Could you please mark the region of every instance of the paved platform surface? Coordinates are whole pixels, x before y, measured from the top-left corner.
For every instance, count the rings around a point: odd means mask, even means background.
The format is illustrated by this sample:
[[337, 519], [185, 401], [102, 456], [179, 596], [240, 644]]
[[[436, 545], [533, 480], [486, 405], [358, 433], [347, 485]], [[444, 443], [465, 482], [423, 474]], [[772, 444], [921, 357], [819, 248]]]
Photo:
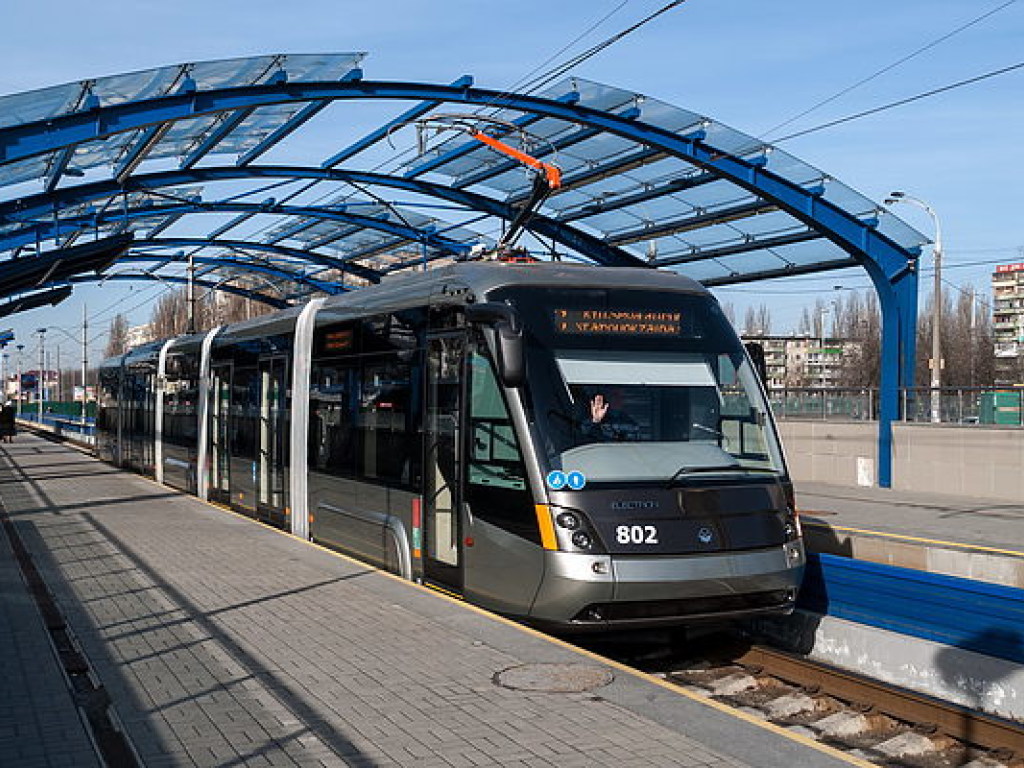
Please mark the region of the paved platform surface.
[[[148, 766], [414, 766], [418, 768], [470, 766], [839, 766], [851, 760], [671, 690], [666, 686], [439, 595], [98, 462], [74, 450], [22, 434], [14, 444], [0, 445], [0, 499], [87, 657], [93, 675], [109, 692], [113, 707], [142, 763]], [[95, 764], [84, 729], [45, 638], [45, 629], [11, 562], [5, 533], [0, 547], [0, 652], [6, 694], [0, 706], [0, 765], [47, 766]], [[525, 679], [546, 678], [541, 665], [581, 665], [585, 673], [610, 673], [610, 684], [573, 694], [512, 689], [494, 684], [495, 674], [526, 665]]]
[[817, 483], [799, 483], [796, 488], [797, 506], [806, 519], [828, 525], [870, 530], [902, 536], [1017, 552], [1024, 558], [1024, 500], [1016, 504], [995, 502], [984, 500], [973, 501], [965, 497], [908, 492], [877, 488], [855, 488]]

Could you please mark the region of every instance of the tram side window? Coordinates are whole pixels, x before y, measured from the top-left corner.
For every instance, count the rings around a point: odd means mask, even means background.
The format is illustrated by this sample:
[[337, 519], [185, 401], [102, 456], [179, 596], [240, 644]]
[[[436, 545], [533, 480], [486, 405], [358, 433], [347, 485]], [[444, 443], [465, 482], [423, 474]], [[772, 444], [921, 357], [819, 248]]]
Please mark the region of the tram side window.
[[97, 421], [99, 431], [116, 431], [117, 427], [119, 404], [119, 394], [120, 384], [117, 374], [100, 373], [100, 398]]
[[233, 457], [255, 458], [256, 453], [256, 433], [259, 414], [257, 392], [259, 380], [255, 367], [244, 366], [236, 366], [232, 381], [231, 404], [232, 410], [230, 423], [231, 427], [231, 453]]
[[357, 384], [358, 368], [354, 365], [313, 364], [311, 385], [308, 460], [312, 469], [331, 474], [354, 476], [358, 475], [358, 431], [356, 427], [356, 417], [358, 413]]
[[195, 405], [198, 395], [196, 383], [193, 379], [173, 382], [173, 390], [169, 387], [164, 398], [164, 438], [167, 442], [184, 447], [194, 447], [198, 438]]
[[723, 447], [734, 455], [759, 460], [768, 460], [769, 454], [764, 431], [761, 427], [761, 420], [765, 417], [752, 404], [743, 385], [740, 381], [740, 372], [729, 355], [722, 354], [718, 356], [716, 371], [722, 396], [721, 429], [723, 437]]
[[527, 486], [525, 466], [512, 422], [489, 360], [478, 352], [472, 352], [469, 359], [470, 381], [469, 436], [468, 460], [466, 464], [466, 497], [474, 516], [536, 543], [541, 543], [531, 497]]
[[412, 419], [414, 411], [411, 407], [412, 367], [391, 356], [384, 360], [365, 360], [362, 369], [358, 424], [362, 449], [362, 475], [369, 479], [376, 479], [391, 485], [409, 486], [418, 483], [419, 450], [415, 448], [417, 441]]

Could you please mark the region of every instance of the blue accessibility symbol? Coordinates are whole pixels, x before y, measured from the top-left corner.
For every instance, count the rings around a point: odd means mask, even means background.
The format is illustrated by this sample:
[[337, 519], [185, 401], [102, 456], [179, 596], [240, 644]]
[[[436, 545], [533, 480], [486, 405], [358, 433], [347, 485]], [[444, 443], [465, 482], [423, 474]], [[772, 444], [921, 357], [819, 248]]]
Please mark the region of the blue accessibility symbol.
[[584, 488], [587, 481], [585, 475], [579, 471], [573, 471], [568, 474], [566, 479], [569, 487], [573, 490], [580, 490]]
[[565, 473], [561, 471], [555, 470], [548, 473], [546, 480], [548, 487], [553, 490], [561, 490], [566, 486], [568, 479]]

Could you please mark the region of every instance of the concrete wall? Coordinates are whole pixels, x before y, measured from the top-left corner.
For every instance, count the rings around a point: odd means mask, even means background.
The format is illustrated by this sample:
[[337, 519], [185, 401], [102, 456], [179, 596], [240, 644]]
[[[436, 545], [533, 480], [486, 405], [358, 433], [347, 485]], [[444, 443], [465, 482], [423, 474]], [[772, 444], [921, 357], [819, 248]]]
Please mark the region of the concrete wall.
[[[955, 495], [1019, 503], [1024, 496], [1024, 428], [915, 424], [894, 424], [893, 489]], [[845, 486], [876, 485], [877, 423], [785, 420], [779, 423], [791, 472], [797, 482], [819, 482]]]
[[871, 486], [876, 484], [877, 425], [870, 422], [840, 422], [797, 420], [779, 420], [779, 425], [790, 470], [796, 482], [817, 482], [848, 486], [866, 485]]

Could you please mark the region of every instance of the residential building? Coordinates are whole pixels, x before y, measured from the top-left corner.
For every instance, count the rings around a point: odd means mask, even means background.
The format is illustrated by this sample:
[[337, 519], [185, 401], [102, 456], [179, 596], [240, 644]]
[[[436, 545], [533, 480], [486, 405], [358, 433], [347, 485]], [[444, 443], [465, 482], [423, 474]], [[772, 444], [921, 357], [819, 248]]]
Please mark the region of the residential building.
[[785, 388], [825, 388], [837, 386], [841, 378], [844, 357], [855, 349], [860, 343], [852, 340], [827, 337], [823, 338], [751, 335], [743, 337], [743, 341], [760, 343], [764, 350], [768, 379], [766, 383], [768, 390], [777, 390]]
[[1024, 384], [1024, 262], [997, 266], [991, 278], [993, 302], [993, 335], [995, 362], [995, 379], [997, 385]]

